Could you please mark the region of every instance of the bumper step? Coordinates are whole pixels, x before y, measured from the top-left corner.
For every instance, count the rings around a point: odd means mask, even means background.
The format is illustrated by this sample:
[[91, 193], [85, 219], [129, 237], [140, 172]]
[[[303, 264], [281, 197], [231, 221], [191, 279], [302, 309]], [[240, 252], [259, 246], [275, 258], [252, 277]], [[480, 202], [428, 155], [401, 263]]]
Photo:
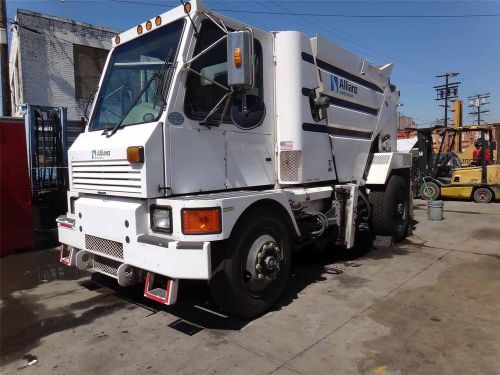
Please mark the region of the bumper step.
[[144, 296], [157, 302], [167, 305], [174, 305], [177, 299], [179, 279], [170, 279], [165, 277], [161, 275], [157, 275], [151, 272], [148, 272], [146, 278], [145, 286], [144, 291]]

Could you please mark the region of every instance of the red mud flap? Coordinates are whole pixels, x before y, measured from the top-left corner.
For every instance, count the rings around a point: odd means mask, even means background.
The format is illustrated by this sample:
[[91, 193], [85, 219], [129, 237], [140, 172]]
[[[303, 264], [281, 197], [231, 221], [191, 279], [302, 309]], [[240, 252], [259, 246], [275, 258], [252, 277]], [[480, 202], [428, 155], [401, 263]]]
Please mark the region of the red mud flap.
[[62, 244], [61, 246], [60, 255], [60, 262], [68, 266], [74, 266], [76, 262], [75, 257], [75, 253], [74, 248], [67, 245]]
[[[172, 305], [176, 303], [177, 297], [179, 279], [170, 279], [160, 275], [156, 275], [152, 272], [148, 272], [147, 274], [144, 291], [144, 296], [157, 302], [167, 305]], [[155, 282], [155, 276], [157, 280]]]

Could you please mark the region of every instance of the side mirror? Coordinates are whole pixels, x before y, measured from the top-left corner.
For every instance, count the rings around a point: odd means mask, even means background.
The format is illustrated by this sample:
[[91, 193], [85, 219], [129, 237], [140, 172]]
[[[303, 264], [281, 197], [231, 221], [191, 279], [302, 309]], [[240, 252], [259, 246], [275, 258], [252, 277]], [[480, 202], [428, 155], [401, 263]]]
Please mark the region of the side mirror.
[[227, 61], [228, 85], [235, 87], [238, 89], [245, 89], [254, 86], [253, 45], [253, 39], [252, 32], [248, 30], [243, 31], [229, 32], [227, 39]]
[[247, 130], [255, 128], [261, 125], [265, 117], [266, 113], [265, 103], [257, 96], [241, 93], [234, 96], [230, 111], [231, 119], [238, 128]]

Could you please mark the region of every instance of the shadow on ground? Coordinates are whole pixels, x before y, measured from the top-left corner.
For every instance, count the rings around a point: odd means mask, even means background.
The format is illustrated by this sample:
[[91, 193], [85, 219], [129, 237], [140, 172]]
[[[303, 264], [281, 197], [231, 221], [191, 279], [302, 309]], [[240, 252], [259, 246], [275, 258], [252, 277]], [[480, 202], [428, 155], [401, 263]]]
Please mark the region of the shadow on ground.
[[[155, 314], [162, 311], [171, 314], [189, 325], [177, 324], [173, 328], [183, 327], [187, 335], [194, 326], [204, 329], [219, 330], [239, 330], [251, 321], [227, 316], [211, 301], [207, 282], [193, 281], [181, 281], [178, 302], [172, 306], [164, 306], [143, 297], [143, 285], [125, 288], [118, 286], [115, 280], [99, 274], [93, 274], [89, 280], [89, 273], [79, 271], [73, 267], [67, 267], [59, 263], [59, 252], [55, 249], [13, 255], [0, 261], [1, 281], [1, 312], [0, 359], [2, 364], [6, 364], [28, 353], [39, 345], [40, 340], [51, 334], [92, 323], [96, 319], [111, 314], [116, 311], [139, 306]], [[357, 249], [349, 251], [334, 249], [321, 252], [312, 247], [304, 249], [294, 254], [290, 279], [285, 293], [275, 306], [275, 311], [280, 310], [297, 299], [301, 291], [310, 285], [325, 280], [327, 275], [334, 275], [342, 286], [357, 287], [362, 286], [365, 280], [343, 274], [339, 266], [362, 266], [362, 258], [382, 259], [405, 255], [409, 252], [395, 246], [391, 248], [372, 249], [368, 252]], [[82, 289], [94, 290], [97, 295], [74, 302], [57, 309], [47, 310], [46, 299], [63, 298]], [[32, 292], [41, 285], [55, 282], [73, 281], [73, 283], [64, 283], [63, 291], [56, 289], [42, 297]]]

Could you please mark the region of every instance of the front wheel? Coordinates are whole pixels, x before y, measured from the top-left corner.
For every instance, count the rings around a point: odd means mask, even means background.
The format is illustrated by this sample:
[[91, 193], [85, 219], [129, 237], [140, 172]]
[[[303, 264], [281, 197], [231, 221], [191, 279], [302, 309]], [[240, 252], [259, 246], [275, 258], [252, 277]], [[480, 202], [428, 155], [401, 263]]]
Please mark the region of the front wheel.
[[252, 318], [260, 315], [269, 309], [277, 300], [283, 291], [287, 281], [290, 270], [291, 258], [291, 244], [287, 229], [281, 218], [272, 210], [265, 208], [256, 208], [247, 213], [234, 230], [226, 245], [228, 254], [215, 271], [209, 282], [209, 286], [212, 297], [222, 309], [231, 314], [246, 318]]
[[386, 236], [392, 236], [395, 242], [399, 242], [405, 238], [407, 234], [409, 223], [409, 189], [408, 182], [402, 176], [394, 175], [390, 178], [384, 190], [374, 190], [370, 191], [370, 201], [372, 204], [372, 223], [375, 234]]

